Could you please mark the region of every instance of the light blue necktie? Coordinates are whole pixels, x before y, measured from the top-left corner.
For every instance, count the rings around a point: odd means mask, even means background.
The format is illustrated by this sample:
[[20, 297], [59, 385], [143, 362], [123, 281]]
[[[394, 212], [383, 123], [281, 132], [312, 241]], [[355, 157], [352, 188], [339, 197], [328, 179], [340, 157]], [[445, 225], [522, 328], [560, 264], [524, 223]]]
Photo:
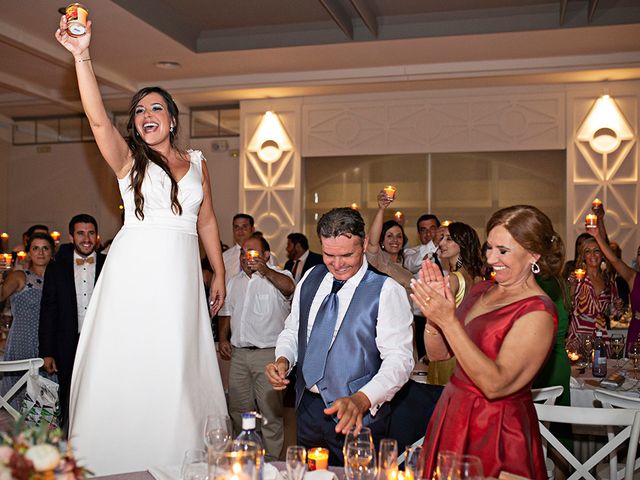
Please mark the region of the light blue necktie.
[[331, 343], [337, 319], [339, 303], [337, 293], [346, 281], [333, 280], [331, 293], [326, 296], [321, 305], [316, 316], [308, 343], [302, 367], [306, 387], [310, 388], [323, 378], [328, 353]]

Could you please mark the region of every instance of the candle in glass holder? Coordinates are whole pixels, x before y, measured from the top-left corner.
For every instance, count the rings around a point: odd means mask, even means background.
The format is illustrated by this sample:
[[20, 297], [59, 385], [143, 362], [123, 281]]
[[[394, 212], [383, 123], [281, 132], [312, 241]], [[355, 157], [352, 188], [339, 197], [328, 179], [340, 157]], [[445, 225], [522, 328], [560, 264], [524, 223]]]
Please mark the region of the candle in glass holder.
[[17, 254], [17, 256], [18, 260], [22, 262], [26, 259], [27, 255], [26, 252], [22, 251], [19, 251]]
[[354, 203], [351, 204], [350, 208], [357, 211], [358, 209], [359, 211], [359, 207], [358, 204], [354, 202]]
[[602, 202], [599, 198], [595, 198], [592, 203], [592, 207], [594, 210], [598, 209], [602, 206]]
[[450, 220], [445, 220], [441, 223], [441, 227], [447, 227], [452, 223], [454, 222]]
[[308, 451], [307, 460], [308, 458], [308, 467], [309, 471], [318, 470], [326, 470], [328, 467], [328, 461], [329, 453], [328, 449], [319, 447], [317, 448], [313, 448]]
[[577, 352], [567, 350], [567, 354], [569, 359], [571, 362], [576, 362], [578, 359], [579, 361], [580, 356]]
[[593, 214], [587, 214], [585, 218], [585, 227], [588, 228], [595, 228], [597, 225], [597, 216]]
[[389, 197], [392, 201], [395, 197], [396, 191], [397, 190], [395, 186], [390, 185], [383, 188], [384, 191], [388, 198]]
[[575, 276], [577, 281], [579, 282], [583, 280], [586, 274], [586, 271], [583, 269], [579, 269], [581, 268], [574, 270], [574, 274]]
[[404, 213], [400, 211], [396, 211], [394, 214], [394, 220], [399, 223], [402, 224], [404, 223], [405, 219]]
[[54, 242], [58, 243], [60, 239], [61, 235], [60, 232], [56, 231], [52, 231], [54, 232], [51, 232], [51, 236], [54, 241]]

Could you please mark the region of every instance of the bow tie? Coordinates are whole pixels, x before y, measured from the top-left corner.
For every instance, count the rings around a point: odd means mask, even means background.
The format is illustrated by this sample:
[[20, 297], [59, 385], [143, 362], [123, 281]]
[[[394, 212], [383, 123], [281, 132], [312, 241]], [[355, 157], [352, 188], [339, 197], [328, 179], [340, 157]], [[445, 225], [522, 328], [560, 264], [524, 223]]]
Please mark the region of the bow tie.
[[76, 265], [84, 265], [85, 263], [90, 264], [94, 264], [95, 262], [95, 258], [93, 257], [88, 257], [86, 258], [76, 258], [75, 261]]

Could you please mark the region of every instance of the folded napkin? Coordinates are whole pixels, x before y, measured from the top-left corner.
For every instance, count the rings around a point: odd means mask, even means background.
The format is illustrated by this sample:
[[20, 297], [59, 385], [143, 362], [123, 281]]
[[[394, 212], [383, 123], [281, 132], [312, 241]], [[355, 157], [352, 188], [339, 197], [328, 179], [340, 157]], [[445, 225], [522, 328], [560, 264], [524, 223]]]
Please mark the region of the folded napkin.
[[338, 477], [332, 472], [328, 470], [316, 470], [305, 473], [304, 480], [337, 480]]

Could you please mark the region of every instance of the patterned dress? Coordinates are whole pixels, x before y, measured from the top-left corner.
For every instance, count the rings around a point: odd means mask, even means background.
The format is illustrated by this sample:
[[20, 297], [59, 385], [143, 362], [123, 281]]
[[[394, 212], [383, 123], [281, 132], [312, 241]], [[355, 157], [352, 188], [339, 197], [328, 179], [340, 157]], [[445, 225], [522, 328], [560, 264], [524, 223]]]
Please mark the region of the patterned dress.
[[[26, 277], [25, 287], [11, 296], [11, 308], [13, 319], [6, 343], [4, 361], [19, 360], [38, 357], [38, 332], [40, 308], [40, 301], [42, 296], [43, 278], [28, 270], [23, 270]], [[4, 373], [2, 380], [1, 389], [3, 395], [17, 382], [24, 372], [16, 372], [14, 373]], [[23, 388], [20, 392], [13, 397], [11, 403], [13, 407], [19, 410], [27, 388]]]
[[569, 331], [568, 340], [572, 340], [578, 337], [579, 334], [594, 335], [596, 330], [601, 330], [604, 338], [608, 338], [608, 334], [606, 326], [606, 318], [612, 311], [615, 307], [614, 301], [618, 298], [617, 286], [613, 280], [606, 281], [605, 286], [601, 293], [597, 295], [593, 285], [589, 277], [585, 277], [583, 281], [579, 282], [577, 286], [574, 294]]

